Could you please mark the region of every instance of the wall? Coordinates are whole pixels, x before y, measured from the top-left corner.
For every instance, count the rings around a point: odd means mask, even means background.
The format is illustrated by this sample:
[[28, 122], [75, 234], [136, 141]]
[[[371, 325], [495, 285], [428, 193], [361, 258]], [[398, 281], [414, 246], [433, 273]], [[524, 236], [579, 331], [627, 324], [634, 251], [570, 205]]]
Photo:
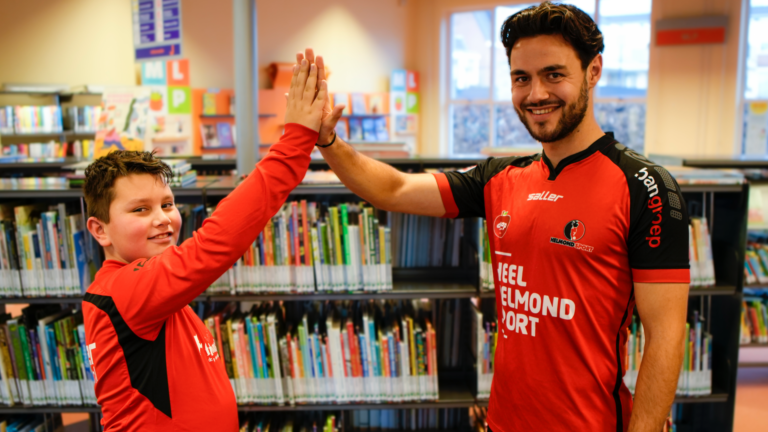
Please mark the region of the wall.
[[[333, 72], [328, 84], [332, 91], [360, 91], [367, 92], [388, 91], [388, 78], [392, 70], [403, 67], [407, 42], [406, 35], [406, 21], [410, 4], [417, 1], [391, 0], [363, 1], [353, 0], [329, 0], [320, 2], [309, 0], [283, 0], [279, 1], [257, 1], [257, 13], [259, 36], [259, 63], [262, 68], [274, 61], [293, 62], [296, 53], [309, 46], [324, 57]], [[262, 88], [267, 77], [262, 73], [261, 80]]]
[[740, 72], [739, 55], [740, 23], [742, 15], [742, 0], [686, 0], [662, 1], [656, 0], [653, 5], [652, 16], [653, 22], [660, 19], [693, 17], [709, 15], [728, 15], [729, 21], [725, 44], [665, 47], [652, 46], [650, 54], [650, 70], [647, 106], [646, 149], [648, 153], [687, 155], [726, 155], [739, 151], [741, 129], [739, 122], [738, 92], [742, 91], [738, 84]]
[[130, 1], [126, 0], [116, 1], [86, 0], [0, 0], [0, 83], [62, 83], [71, 85], [92, 84], [128, 85], [135, 83], [132, 50]]

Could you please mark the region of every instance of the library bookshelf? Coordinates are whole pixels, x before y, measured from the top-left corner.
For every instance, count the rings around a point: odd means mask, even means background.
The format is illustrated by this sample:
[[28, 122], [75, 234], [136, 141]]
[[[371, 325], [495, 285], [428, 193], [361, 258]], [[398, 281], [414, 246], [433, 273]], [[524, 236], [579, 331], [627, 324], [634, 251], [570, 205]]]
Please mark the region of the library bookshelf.
[[[713, 374], [712, 393], [708, 396], [675, 398], [675, 403], [682, 404], [683, 420], [680, 431], [732, 431], [739, 346], [739, 322], [742, 293], [746, 232], [748, 185], [719, 185], [693, 184], [680, 186], [691, 216], [706, 216], [710, 229], [717, 284], [709, 288], [694, 288], [690, 289], [689, 308], [700, 311], [713, 338]], [[478, 266], [470, 264], [460, 268], [441, 269], [437, 272], [430, 268], [393, 268], [393, 289], [382, 293], [364, 292], [360, 293], [256, 294], [240, 295], [218, 294], [204, 294], [197, 298], [197, 302], [243, 302], [266, 301], [297, 302], [339, 300], [401, 299], [457, 299], [468, 313], [470, 300], [494, 303], [494, 292], [481, 289]], [[381, 409], [468, 408], [487, 405], [487, 401], [477, 398], [474, 365], [470, 354], [468, 328], [459, 337], [462, 359], [457, 367], [439, 367], [439, 395], [436, 401], [395, 403], [301, 404], [295, 406], [239, 405], [240, 412], [315, 411], [342, 411]], [[0, 202], [42, 202], [79, 201], [83, 197], [80, 189], [49, 188], [14, 184], [0, 179]], [[178, 201], [205, 205], [214, 204], [234, 189], [236, 182], [234, 177], [200, 176], [194, 186], [173, 189]], [[310, 197], [317, 200], [359, 199], [342, 185], [301, 185], [292, 192], [289, 201]], [[479, 160], [455, 159], [412, 159], [386, 160], [397, 168], [414, 172], [433, 167], [458, 168], [474, 164]], [[83, 412], [99, 417], [99, 407], [14, 406], [0, 408], [0, 414], [23, 413], [60, 413]], [[6, 304], [38, 304], [42, 303], [76, 305], [81, 301], [80, 297], [59, 298], [55, 297], [35, 298], [0, 298], [0, 310], [4, 310]], [[466, 242], [465, 247], [476, 249], [476, 243]], [[313, 166], [321, 168], [323, 162], [313, 162]]]

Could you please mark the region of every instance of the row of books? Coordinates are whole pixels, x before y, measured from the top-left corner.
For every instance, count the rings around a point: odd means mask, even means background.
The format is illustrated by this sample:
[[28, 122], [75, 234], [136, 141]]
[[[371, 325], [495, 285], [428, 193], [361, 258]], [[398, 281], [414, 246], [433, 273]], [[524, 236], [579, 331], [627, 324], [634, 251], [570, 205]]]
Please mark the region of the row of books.
[[181, 159], [164, 159], [163, 161], [172, 169], [172, 177], [170, 185], [172, 187], [186, 187], [195, 184], [197, 177], [197, 171], [192, 169], [192, 165], [187, 160]]
[[242, 313], [232, 304], [205, 317], [204, 322], [214, 337], [215, 346], [206, 348], [213, 361], [222, 358], [239, 404], [287, 404], [369, 402], [391, 402], [436, 400], [438, 396], [437, 338], [426, 306], [419, 301], [399, 302], [362, 302], [306, 303], [302, 312], [274, 304], [256, 304], [246, 313]]
[[68, 211], [67, 206], [62, 203], [54, 206], [32, 205], [13, 206], [6, 204], [0, 204], [0, 273], [0, 296], [7, 297], [27, 296], [34, 297], [80, 295], [90, 285], [91, 271], [86, 247], [92, 244], [84, 229], [84, 219], [81, 213]]
[[0, 432], [45, 432], [62, 430], [63, 424], [61, 414], [25, 414], [21, 415], [10, 415], [0, 416]]
[[765, 292], [759, 293], [745, 290], [745, 296], [742, 302], [741, 319], [741, 329], [740, 344], [746, 344], [755, 343], [768, 344], [768, 297]]
[[66, 115], [64, 119], [65, 125], [68, 129], [76, 132], [91, 133], [91, 132], [95, 133], [98, 127], [102, 109], [101, 106], [71, 106], [66, 109]]
[[[285, 203], [281, 209], [267, 224], [243, 257], [208, 290], [209, 294], [227, 293], [233, 294], [273, 292], [316, 292], [383, 291], [392, 290], [392, 273], [391, 232], [385, 221], [386, 213], [362, 204], [344, 203], [335, 206], [303, 200]], [[202, 206], [190, 211], [189, 216], [201, 223], [204, 215]]]
[[496, 316], [494, 308], [484, 314], [480, 309], [478, 304], [473, 301], [471, 315], [472, 323], [471, 344], [472, 354], [475, 360], [475, 367], [477, 378], [477, 399], [489, 399], [490, 395], [494, 366], [495, 352], [497, 344], [498, 333]]
[[394, 266], [407, 268], [418, 267], [459, 267], [462, 261], [463, 244], [465, 236], [464, 228], [465, 224], [464, 219], [447, 219], [398, 213], [391, 214], [392, 228], [395, 233], [392, 246]]
[[13, 318], [8, 313], [0, 316], [0, 395], [0, 403], [10, 406], [20, 405], [29, 406], [73, 406], [96, 405], [96, 397], [94, 387], [95, 380], [89, 364], [82, 313], [69, 309], [64, 310], [53, 305], [37, 305], [28, 307], [22, 310], [22, 316]]
[[72, 142], [63, 142], [51, 141], [43, 143], [23, 143], [3, 144], [0, 152], [4, 156], [22, 156], [26, 158], [61, 158], [69, 156], [73, 156], [79, 158], [93, 158], [95, 140], [76, 140]]
[[[677, 395], [682, 396], [699, 396], [712, 394], [712, 335], [703, 329], [703, 320], [698, 311], [694, 311], [691, 322], [686, 324], [686, 330], [687, 334], [685, 344], [684, 358], [678, 382]], [[643, 326], [637, 315], [633, 315], [631, 324], [628, 330], [628, 336], [625, 349], [624, 367], [626, 371], [623, 379], [626, 385], [634, 395], [639, 371], [642, 363], [646, 339]]]
[[384, 115], [389, 113], [389, 93], [335, 93], [332, 95], [333, 105], [346, 105], [342, 115], [352, 115], [356, 116], [373, 115]]
[[0, 134], [25, 133], [51, 133], [63, 131], [62, 113], [60, 105], [50, 105], [48, 106], [6, 106], [0, 107]]
[[349, 117], [341, 119], [337, 124], [335, 130], [338, 136], [345, 141], [360, 141], [383, 142], [388, 142], [390, 138], [387, 118], [382, 116], [375, 117]]
[[[689, 226], [689, 258], [691, 277], [690, 287], [709, 287], [715, 285], [715, 274], [711, 240], [706, 218], [699, 218], [693, 217]], [[491, 257], [491, 253], [488, 241], [488, 233], [486, 221], [482, 219], [478, 221], [480, 233], [478, 240], [478, 256], [480, 260], [480, 284], [484, 290], [494, 290], [493, 271]]]
[[367, 410], [352, 410], [345, 417], [339, 412], [322, 413], [318, 412], [276, 413], [251, 413], [240, 416], [240, 432], [335, 432], [339, 431], [364, 432], [391, 431], [465, 430], [470, 426], [469, 410], [465, 408], [442, 409], [434, 408], [424, 408], [422, 409], [389, 409]]
[[768, 244], [752, 242], [748, 242], [745, 258], [745, 280], [746, 284], [768, 284]]

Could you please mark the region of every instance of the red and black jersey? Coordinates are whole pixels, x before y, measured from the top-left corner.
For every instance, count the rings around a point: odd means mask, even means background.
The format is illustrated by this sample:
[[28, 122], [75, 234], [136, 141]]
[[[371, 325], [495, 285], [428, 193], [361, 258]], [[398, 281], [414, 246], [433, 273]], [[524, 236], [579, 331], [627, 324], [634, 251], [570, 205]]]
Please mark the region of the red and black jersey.
[[105, 431], [237, 431], [238, 420], [235, 396], [220, 356], [210, 332], [188, 305], [229, 268], [245, 251], [303, 178], [309, 166], [311, 152], [318, 133], [297, 124], [287, 124], [285, 133], [250, 175], [229, 196], [222, 200], [213, 214], [192, 237], [179, 246], [170, 247], [160, 255], [126, 264], [107, 260], [84, 297], [83, 309], [89, 358], [96, 378], [95, 391], [103, 413]]
[[627, 331], [634, 305], [633, 282], [686, 283], [690, 281], [688, 247], [688, 217], [680, 189], [668, 172], [615, 141], [608, 133], [585, 150], [566, 158], [554, 169], [546, 156], [491, 158], [468, 171], [435, 175], [448, 217], [486, 217], [493, 268], [500, 330], [498, 339], [488, 421], [494, 432], [536, 430], [567, 431], [627, 431], [632, 405], [631, 396], [622, 379]]

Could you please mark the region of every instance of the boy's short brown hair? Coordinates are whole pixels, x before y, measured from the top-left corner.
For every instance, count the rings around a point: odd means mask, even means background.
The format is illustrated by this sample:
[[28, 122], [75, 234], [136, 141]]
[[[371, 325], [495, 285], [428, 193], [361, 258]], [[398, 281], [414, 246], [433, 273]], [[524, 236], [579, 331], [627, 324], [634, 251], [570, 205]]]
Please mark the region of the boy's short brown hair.
[[154, 152], [142, 151], [113, 151], [107, 155], [97, 159], [85, 169], [84, 195], [89, 216], [93, 216], [105, 223], [109, 223], [109, 209], [114, 197], [114, 184], [117, 179], [132, 174], [150, 174], [169, 185], [172, 178], [172, 171], [168, 165], [154, 156]]

